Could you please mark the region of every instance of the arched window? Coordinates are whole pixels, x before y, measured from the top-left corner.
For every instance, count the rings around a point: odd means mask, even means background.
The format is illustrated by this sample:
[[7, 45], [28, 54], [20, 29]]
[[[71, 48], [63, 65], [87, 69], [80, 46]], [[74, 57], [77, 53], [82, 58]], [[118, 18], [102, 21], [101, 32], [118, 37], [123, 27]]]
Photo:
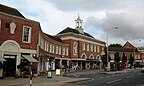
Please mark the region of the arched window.
[[91, 54], [89, 58], [90, 59], [94, 59], [94, 56]]
[[82, 59], [86, 59], [86, 55], [84, 53], [82, 56]]

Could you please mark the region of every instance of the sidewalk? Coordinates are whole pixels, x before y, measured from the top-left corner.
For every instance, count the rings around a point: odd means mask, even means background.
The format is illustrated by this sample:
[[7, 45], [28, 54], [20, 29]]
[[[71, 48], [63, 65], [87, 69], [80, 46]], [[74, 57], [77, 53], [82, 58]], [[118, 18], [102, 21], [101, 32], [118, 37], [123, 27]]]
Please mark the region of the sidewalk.
[[[91, 80], [91, 78], [79, 78], [79, 75], [92, 74], [100, 73], [103, 74], [110, 74], [125, 73], [130, 72], [134, 70], [135, 69], [126, 69], [122, 71], [113, 71], [107, 72], [102, 69], [100, 70], [81, 70], [78, 72], [71, 72], [64, 75], [65, 76], [56, 76], [55, 72], [52, 72], [52, 78], [42, 77], [36, 77], [32, 79], [32, 86], [57, 86], [65, 83], [72, 82], [77, 82], [82, 81]], [[5, 78], [1, 80], [0, 81], [0, 86], [29, 86], [30, 79], [28, 78], [17, 78], [11, 77], [13, 78], [8, 77], [10, 78]], [[63, 73], [61, 74], [63, 75]]]
[[[90, 80], [89, 78], [73, 78], [60, 76], [56, 76], [54, 71], [52, 74], [52, 78], [42, 77], [36, 77], [32, 79], [32, 86], [57, 86], [64, 83], [73, 82], [81, 81]], [[8, 77], [10, 78], [5, 78], [1, 80], [0, 81], [0, 86], [29, 86], [30, 84], [29, 85], [30, 79], [28, 78], [17, 78], [11, 77], [13, 78]]]

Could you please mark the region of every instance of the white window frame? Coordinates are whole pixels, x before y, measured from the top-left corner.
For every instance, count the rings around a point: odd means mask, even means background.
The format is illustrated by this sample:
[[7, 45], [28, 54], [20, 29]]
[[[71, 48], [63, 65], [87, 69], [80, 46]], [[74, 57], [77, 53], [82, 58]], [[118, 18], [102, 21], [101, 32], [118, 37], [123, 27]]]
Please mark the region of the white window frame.
[[93, 52], [93, 45], [91, 43], [91, 52]]
[[56, 47], [56, 54], [60, 53], [59, 52], [59, 49], [57, 45]]
[[52, 53], [52, 44], [50, 44], [50, 53]]
[[97, 51], [99, 54], [100, 50], [100, 47], [98, 45], [97, 47]]
[[65, 55], [65, 47], [62, 47], [62, 55]]
[[59, 47], [59, 55], [61, 55], [61, 47]]
[[87, 42], [87, 51], [89, 51], [89, 44]]
[[66, 50], [66, 56], [68, 56], [69, 49], [67, 47]]
[[[31, 34], [32, 28], [28, 26], [23, 26], [23, 30], [22, 41], [24, 43], [31, 43]], [[25, 28], [29, 28], [29, 32], [28, 41], [24, 41], [24, 36]]]
[[52, 49], [52, 53], [55, 53], [55, 46], [53, 44]]
[[84, 41], [83, 43], [83, 50], [84, 52], [86, 47]]
[[45, 51], [49, 52], [49, 43], [47, 41], [47, 50]]
[[96, 48], [97, 49], [95, 44], [94, 47], [94, 52], [96, 52]]
[[73, 45], [73, 55], [77, 55], [77, 49], [78, 45], [77, 42], [74, 42]]

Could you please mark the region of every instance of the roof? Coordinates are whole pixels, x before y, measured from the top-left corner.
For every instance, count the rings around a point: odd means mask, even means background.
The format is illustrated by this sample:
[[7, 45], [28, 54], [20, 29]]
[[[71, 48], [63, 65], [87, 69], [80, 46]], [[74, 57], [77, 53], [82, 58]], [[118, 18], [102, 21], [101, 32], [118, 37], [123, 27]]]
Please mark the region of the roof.
[[137, 52], [139, 51], [135, 48], [121, 48], [113, 47], [109, 47], [108, 49], [109, 51], [122, 52]]
[[123, 46], [125, 48], [135, 48], [131, 43], [127, 41]]
[[6, 13], [12, 15], [20, 17], [25, 18], [17, 9], [10, 7], [0, 4], [0, 12]]
[[[61, 34], [71, 32], [77, 34], [81, 34], [79, 31], [75, 29], [68, 27], [59, 33], [57, 34]], [[83, 35], [88, 37], [95, 38], [89, 34], [84, 32], [85, 33], [81, 35]]]
[[56, 41], [64, 43], [61, 39], [60, 37], [56, 36], [52, 36], [48, 34], [44, 33], [46, 36]]

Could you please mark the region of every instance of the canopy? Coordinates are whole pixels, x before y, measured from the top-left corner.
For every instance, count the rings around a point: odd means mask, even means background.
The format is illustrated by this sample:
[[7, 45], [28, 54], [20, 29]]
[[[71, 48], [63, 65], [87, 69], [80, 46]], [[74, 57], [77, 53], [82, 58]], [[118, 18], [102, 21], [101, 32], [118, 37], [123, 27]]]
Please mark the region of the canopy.
[[38, 61], [29, 55], [22, 55], [22, 57], [26, 59], [30, 62], [38, 62]]
[[6, 61], [1, 55], [0, 56], [0, 61]]

